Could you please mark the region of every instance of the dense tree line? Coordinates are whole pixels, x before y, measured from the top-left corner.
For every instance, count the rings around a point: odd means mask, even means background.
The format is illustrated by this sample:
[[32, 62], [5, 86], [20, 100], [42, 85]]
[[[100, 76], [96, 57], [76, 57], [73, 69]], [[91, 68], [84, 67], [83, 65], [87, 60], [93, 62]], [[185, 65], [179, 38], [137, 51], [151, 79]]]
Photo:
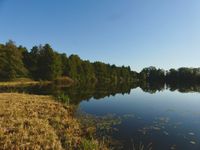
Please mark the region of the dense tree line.
[[36, 80], [53, 80], [63, 76], [67, 76], [78, 82], [86, 82], [111, 83], [118, 83], [134, 81], [134, 82], [138, 82], [142, 85], [149, 85], [142, 82], [146, 82], [152, 85], [156, 83], [169, 84], [175, 83], [179, 84], [186, 83], [200, 83], [200, 68], [187, 68], [185, 67], [177, 69], [171, 69], [167, 71], [153, 67], [144, 68], [140, 73], [131, 70], [129, 66], [127, 67], [123, 66], [119, 67], [114, 65], [106, 64], [102, 62], [91, 62], [87, 60], [83, 60], [77, 55], [70, 55], [68, 58], [65, 53], [61, 54], [57, 52], [48, 44], [38, 46], [34, 46], [31, 50], [27, 50], [24, 46], [16, 46], [14, 42], [10, 41], [4, 44], [0, 44], [0, 81], [6, 81], [13, 80], [17, 78], [27, 77]]
[[146, 81], [150, 83], [154, 83], [158, 82], [162, 83], [171, 84], [177, 83], [178, 84], [195, 84], [193, 83], [197, 84], [200, 83], [200, 68], [190, 68], [184, 67], [177, 69], [171, 69], [167, 71], [166, 71], [162, 69], [158, 69], [154, 67], [147, 67], [149, 68], [144, 68], [139, 74], [140, 81]]
[[97, 62], [91, 63], [93, 62], [83, 60], [77, 55], [72, 55], [68, 57], [66, 54], [61, 54], [53, 50], [53, 48], [48, 44], [38, 46], [34, 46], [29, 52], [25, 47], [20, 46], [16, 46], [13, 41], [9, 41], [5, 44], [0, 44], [0, 81], [7, 80], [13, 80], [17, 78], [27, 77], [31, 78], [35, 80], [53, 80], [63, 76], [69, 76], [74, 80], [80, 82], [102, 82], [106, 83], [111, 82], [115, 82], [134, 81], [137, 76], [137, 72], [131, 71], [130, 67], [124, 67], [126, 66], [119, 67], [114, 65], [106, 64], [101, 62]]
[[200, 83], [200, 68], [189, 68], [183, 67], [176, 70], [174, 69], [170, 69], [170, 70], [166, 72], [166, 81], [167, 83], [178, 82], [183, 82], [188, 83], [186, 82], [196, 83]]
[[165, 82], [165, 70], [161, 69], [156, 69], [156, 67], [150, 66], [152, 67], [145, 68], [140, 72], [139, 77], [141, 81], [156, 82]]

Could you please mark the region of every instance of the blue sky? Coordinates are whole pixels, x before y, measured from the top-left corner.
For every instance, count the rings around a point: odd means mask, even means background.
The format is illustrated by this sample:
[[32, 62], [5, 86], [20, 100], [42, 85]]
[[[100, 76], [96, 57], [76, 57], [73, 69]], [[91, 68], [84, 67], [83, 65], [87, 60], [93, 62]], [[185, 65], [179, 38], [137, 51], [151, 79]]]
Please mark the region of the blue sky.
[[177, 68], [182, 66], [191, 67], [200, 67], [200, 0], [0, 0], [0, 42], [5, 43], [8, 39], [12, 39], [19, 45], [23, 45], [29, 48], [35, 45], [50, 43], [54, 49], [60, 52], [64, 52], [68, 55], [72, 54], [78, 54], [81, 58], [93, 61], [99, 60], [108, 63], [120, 65], [130, 65], [133, 70], [139, 71], [143, 68], [149, 66], [154, 66], [166, 69], [173, 68]]

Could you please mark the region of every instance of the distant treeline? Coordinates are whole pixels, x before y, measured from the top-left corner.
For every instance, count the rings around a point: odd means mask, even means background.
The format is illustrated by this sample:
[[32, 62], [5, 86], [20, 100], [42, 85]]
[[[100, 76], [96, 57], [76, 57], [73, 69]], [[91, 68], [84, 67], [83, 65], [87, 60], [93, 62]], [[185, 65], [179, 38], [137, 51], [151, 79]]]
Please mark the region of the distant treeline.
[[31, 78], [35, 80], [53, 80], [65, 76], [67, 76], [78, 82], [97, 82], [101, 83], [120, 82], [159, 82], [170, 84], [171, 83], [180, 83], [184, 82], [191, 83], [200, 83], [200, 68], [187, 68], [185, 67], [177, 69], [171, 69], [168, 71], [162, 69], [158, 69], [154, 67], [145, 68], [139, 73], [132, 71], [130, 67], [112, 65], [101, 62], [91, 62], [87, 60], [83, 60], [77, 55], [72, 55], [68, 56], [64, 53], [58, 53], [48, 44], [38, 46], [34, 46], [30, 51], [22, 46], [16, 46], [13, 41], [9, 41], [4, 44], [0, 44], [0, 81], [6, 81], [13, 80], [17, 78], [22, 78], [26, 77]]
[[163, 83], [161, 82], [168, 84], [172, 84], [176, 83], [180, 84], [195, 83], [200, 83], [200, 68], [191, 68], [183, 67], [176, 70], [177, 69], [173, 69], [167, 70], [168, 71], [162, 69], [158, 69], [154, 67], [147, 67], [149, 68], [144, 68], [139, 74], [140, 81], [146, 81], [150, 83], [153, 82], [158, 82]]

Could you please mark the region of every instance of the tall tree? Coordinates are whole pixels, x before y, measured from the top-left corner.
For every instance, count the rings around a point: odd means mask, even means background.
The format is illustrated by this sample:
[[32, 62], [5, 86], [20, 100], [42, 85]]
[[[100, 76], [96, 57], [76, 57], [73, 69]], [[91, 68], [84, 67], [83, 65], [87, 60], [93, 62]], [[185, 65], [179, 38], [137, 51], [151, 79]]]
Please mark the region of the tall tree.
[[23, 58], [22, 51], [22, 50], [17, 48], [13, 41], [8, 41], [5, 45], [1, 45], [0, 50], [0, 78], [6, 80], [10, 80], [21, 77], [25, 77], [27, 74], [27, 70], [24, 66], [22, 59]]
[[62, 64], [60, 56], [56, 53], [53, 50], [49, 44], [46, 44], [46, 45], [40, 48], [39, 53], [37, 65], [37, 75], [40, 79], [47, 80], [52, 80], [60, 76], [61, 76], [62, 72]]

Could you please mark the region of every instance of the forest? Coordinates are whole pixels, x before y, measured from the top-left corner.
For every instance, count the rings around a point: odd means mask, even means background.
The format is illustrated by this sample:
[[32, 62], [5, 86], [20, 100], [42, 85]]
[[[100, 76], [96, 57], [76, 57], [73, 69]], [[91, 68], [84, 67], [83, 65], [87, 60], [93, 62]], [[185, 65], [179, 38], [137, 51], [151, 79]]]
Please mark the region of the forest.
[[124, 67], [126, 66], [119, 67], [112, 65], [107, 64], [100, 62], [91, 62], [87, 60], [83, 60], [77, 55], [70, 55], [68, 58], [66, 54], [61, 54], [52, 49], [52, 47], [48, 44], [38, 46], [34, 46], [29, 52], [26, 47], [20, 46], [16, 46], [13, 41], [9, 41], [5, 44], [0, 44], [0, 81], [8, 81], [13, 80], [17, 78], [22, 78], [26, 77], [31, 78], [35, 80], [53, 80], [63, 76], [67, 76], [78, 82], [116, 82], [133, 81], [137, 76], [137, 72], [131, 71], [130, 67]]
[[172, 69], [168, 70], [158, 69], [152, 66], [143, 69], [139, 73], [131, 70], [130, 66], [120, 66], [112, 65], [97, 61], [95, 62], [91, 62], [88, 60], [83, 60], [77, 55], [73, 55], [68, 56], [64, 53], [59, 53], [52, 48], [49, 44], [35, 46], [30, 50], [23, 46], [18, 46], [11, 40], [4, 44], [0, 44], [0, 81], [10, 81], [14, 80], [18, 78], [30, 78], [36, 80], [54, 80], [61, 77], [66, 76], [71, 78], [75, 81], [80, 83], [84, 82], [85, 83], [89, 82], [94, 83], [108, 83], [137, 82], [150, 82], [169, 83], [180, 83], [184, 82], [189, 83], [200, 83], [200, 68], [188, 68], [184, 67], [177, 69]]

